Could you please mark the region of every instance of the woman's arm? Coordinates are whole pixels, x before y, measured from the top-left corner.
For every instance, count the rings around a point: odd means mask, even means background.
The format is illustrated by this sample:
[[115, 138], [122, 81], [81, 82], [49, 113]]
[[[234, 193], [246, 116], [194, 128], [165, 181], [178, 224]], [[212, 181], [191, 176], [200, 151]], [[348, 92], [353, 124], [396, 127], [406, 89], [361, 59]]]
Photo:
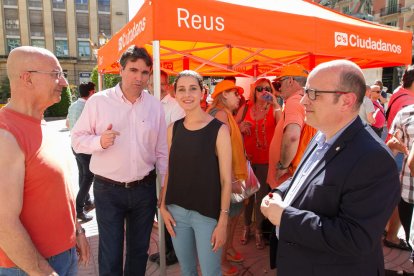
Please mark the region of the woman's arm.
[[219, 218], [218, 223], [213, 233], [211, 240], [213, 251], [217, 251], [225, 242], [226, 238], [226, 231], [229, 211], [231, 190], [231, 183], [232, 161], [231, 143], [229, 131], [227, 126], [223, 125], [219, 130], [217, 139], [216, 144], [216, 149], [219, 162], [220, 177], [221, 185], [221, 197], [220, 214]]

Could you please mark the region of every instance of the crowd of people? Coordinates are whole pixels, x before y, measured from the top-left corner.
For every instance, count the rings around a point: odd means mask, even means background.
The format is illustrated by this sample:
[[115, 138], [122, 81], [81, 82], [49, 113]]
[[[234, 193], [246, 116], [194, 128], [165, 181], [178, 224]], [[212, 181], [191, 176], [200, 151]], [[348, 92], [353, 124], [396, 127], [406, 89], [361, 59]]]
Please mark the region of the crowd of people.
[[[148, 256], [149, 243], [157, 205], [165, 223], [166, 258], [167, 266], [179, 262], [182, 276], [198, 275], [198, 263], [203, 275], [239, 275], [236, 264], [245, 260], [234, 244], [247, 245], [253, 236], [256, 250], [263, 250], [267, 243], [263, 231], [266, 222], [274, 226], [269, 237], [270, 263], [279, 275], [384, 275], [383, 245], [411, 251], [410, 234], [414, 203], [414, 118], [414, 67], [407, 67], [401, 83], [388, 101], [380, 81], [367, 85], [361, 69], [352, 61], [338, 60], [318, 64], [310, 73], [299, 63], [284, 65], [275, 79], [259, 78], [245, 92], [234, 77], [228, 77], [216, 84], [211, 94], [198, 73], [190, 70], [181, 71], [170, 85], [168, 73], [161, 71], [160, 99], [155, 98], [151, 56], [143, 47], [131, 46], [120, 57], [120, 82], [114, 87], [95, 93], [93, 82], [79, 85], [80, 98], [68, 109], [67, 125], [71, 132], [71, 145], [79, 170], [79, 191], [75, 200], [72, 195], [66, 164], [55, 154], [56, 140], [45, 128], [43, 113], [47, 107], [59, 101], [62, 88], [68, 85], [58, 61], [49, 50], [26, 46], [13, 49], [8, 57], [7, 70], [11, 86], [11, 100], [0, 112], [0, 173], [0, 220], [9, 222], [0, 224], [0, 275], [76, 275], [78, 262], [85, 265], [89, 260], [89, 247], [81, 224], [93, 218], [88, 212], [95, 208], [99, 234], [99, 275], [145, 275], [147, 260], [160, 263], [160, 252]], [[243, 201], [231, 201], [231, 193], [240, 194], [248, 179], [250, 167], [260, 183], [259, 191]], [[240, 238], [234, 235], [240, 216], [244, 222]], [[158, 200], [155, 186], [157, 174], [161, 178], [162, 189]], [[397, 236], [400, 224], [405, 229], [405, 240]], [[88, 195], [93, 182], [93, 197]]]

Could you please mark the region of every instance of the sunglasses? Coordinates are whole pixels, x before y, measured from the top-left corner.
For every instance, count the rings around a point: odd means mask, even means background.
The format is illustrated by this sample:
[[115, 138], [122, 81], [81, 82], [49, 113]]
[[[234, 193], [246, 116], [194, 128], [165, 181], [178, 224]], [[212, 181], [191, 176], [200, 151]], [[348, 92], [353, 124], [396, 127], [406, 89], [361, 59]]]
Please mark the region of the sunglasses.
[[263, 86], [258, 86], [254, 89], [256, 89], [256, 91], [261, 93], [262, 91], [263, 93], [263, 89], [264, 90], [268, 92], [271, 92], [271, 87], [269, 86], [261, 87]]
[[273, 87], [276, 91], [280, 91], [281, 85], [282, 84], [278, 81], [273, 81], [275, 82], [272, 82]]
[[378, 93], [378, 94], [382, 92], [380, 91], [371, 91], [377, 93]]

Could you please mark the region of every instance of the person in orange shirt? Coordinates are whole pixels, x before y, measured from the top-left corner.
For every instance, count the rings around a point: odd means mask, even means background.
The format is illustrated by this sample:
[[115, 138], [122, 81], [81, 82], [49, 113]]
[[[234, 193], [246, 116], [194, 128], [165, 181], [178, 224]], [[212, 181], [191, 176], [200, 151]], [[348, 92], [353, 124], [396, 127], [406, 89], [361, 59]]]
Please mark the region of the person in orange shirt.
[[282, 67], [280, 76], [275, 79], [280, 82], [280, 88], [281, 96], [284, 100], [284, 106], [282, 115], [276, 126], [274, 135], [269, 147], [269, 168], [267, 178], [267, 182], [271, 188], [275, 188], [293, 174], [289, 169], [294, 158], [300, 146], [300, 141], [301, 131], [304, 125], [304, 108], [300, 103], [303, 93], [303, 86], [305, 85], [308, 73], [302, 65], [298, 64], [291, 64]]
[[46, 129], [43, 115], [46, 108], [61, 100], [61, 92], [68, 84], [58, 60], [49, 50], [28, 46], [22, 46], [11, 51], [7, 61], [7, 71], [11, 89], [11, 102], [0, 111], [0, 222], [0, 275], [77, 275], [78, 257], [81, 264], [86, 264], [89, 259], [89, 249], [84, 230], [76, 220], [75, 204], [70, 187], [70, 180], [64, 160], [64, 156], [57, 154], [61, 149], [58, 139]]

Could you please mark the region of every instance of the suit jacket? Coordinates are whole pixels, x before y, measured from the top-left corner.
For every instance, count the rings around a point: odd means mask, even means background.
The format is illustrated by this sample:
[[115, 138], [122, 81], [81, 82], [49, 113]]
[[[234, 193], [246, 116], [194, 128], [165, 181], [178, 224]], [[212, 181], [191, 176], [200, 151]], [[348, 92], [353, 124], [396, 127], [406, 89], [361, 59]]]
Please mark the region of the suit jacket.
[[[387, 221], [398, 202], [400, 198], [400, 186], [396, 164], [389, 149], [359, 117], [350, 124], [329, 149], [317, 166], [312, 170], [294, 198], [290, 206], [285, 209], [282, 215], [281, 220], [277, 253], [277, 270], [278, 276], [313, 275], [321, 276], [344, 275], [360, 276], [384, 275], [384, 262], [381, 241], [381, 237]], [[305, 160], [310, 157], [317, 143], [313, 140], [306, 151], [296, 173], [291, 180], [286, 181], [278, 189], [285, 198], [291, 182], [293, 183]]]

